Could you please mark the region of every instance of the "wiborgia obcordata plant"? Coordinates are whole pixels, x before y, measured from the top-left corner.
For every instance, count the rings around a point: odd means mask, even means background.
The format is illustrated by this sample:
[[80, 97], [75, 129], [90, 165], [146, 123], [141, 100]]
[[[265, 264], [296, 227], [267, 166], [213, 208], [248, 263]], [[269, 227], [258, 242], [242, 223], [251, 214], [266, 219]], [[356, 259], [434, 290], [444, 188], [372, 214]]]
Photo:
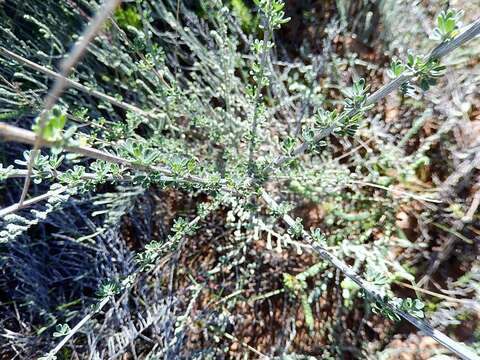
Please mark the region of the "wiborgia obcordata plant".
[[[217, 0], [201, 1], [196, 12], [179, 1], [130, 1], [108, 0], [99, 5], [90, 0], [62, 4], [44, 3], [71, 18], [88, 9], [92, 15], [86, 28], [69, 37], [53, 31], [38, 18], [23, 17], [39, 29], [33, 38], [12, 32], [8, 26], [2, 32], [0, 51], [2, 71], [0, 136], [5, 147], [14, 144], [0, 167], [0, 179], [8, 184], [21, 184], [13, 199], [0, 211], [1, 223], [0, 242], [11, 245], [42, 224], [49, 224], [52, 216], [84, 202], [89, 203], [91, 219], [103, 217], [101, 225], [92, 224], [90, 234], [69, 235], [86, 247], [93, 246], [92, 239], [106, 237], [133, 209], [135, 200], [152, 189], [180, 191], [198, 199], [195, 215], [175, 217], [167, 234], [147, 241], [126, 263], [125, 270], [99, 280], [94, 304], [80, 316], [52, 320], [48, 326], [57, 344], [43, 352], [42, 360], [60, 359], [67, 344], [80, 335], [98, 313], [117, 310], [120, 302], [141, 283], [179, 256], [218, 209], [229, 209], [226, 223], [234, 225], [241, 244], [226, 257], [226, 262], [247, 262], [245, 274], [261, 271], [248, 261], [243, 246], [266, 236], [267, 251], [286, 250], [319, 257], [316, 264], [297, 274], [282, 273], [283, 287], [270, 294], [257, 295], [259, 300], [282, 292], [300, 303], [308, 332], [315, 333], [314, 292], [309, 292], [309, 280], [325, 273], [324, 288], [333, 274], [344, 279], [339, 283], [348, 309], [358, 297], [369, 310], [395, 322], [404, 319], [462, 359], [480, 359], [475, 351], [430, 326], [420, 298], [396, 297], [391, 287], [402, 265], [384, 260], [392, 230], [391, 209], [350, 214], [332, 209], [331, 222], [347, 223], [349, 231], [332, 233], [318, 227], [307, 229], [300, 217], [293, 216], [292, 193], [323, 201], [336, 192], [353, 204], [362, 201], [360, 193], [349, 196], [344, 189], [373, 182], [389, 191], [387, 177], [364, 175], [371, 164], [357, 164], [358, 173], [332, 161], [332, 142], [348, 142], [369, 125], [369, 114], [380, 101], [397, 91], [405, 100], [431, 90], [448, 70], [441, 60], [480, 34], [480, 19], [464, 26], [461, 11], [448, 9], [439, 13], [425, 54], [409, 50], [395, 57], [386, 71], [391, 80], [377, 89], [362, 78], [353, 76], [348, 87], [341, 88], [342, 102], [328, 106], [315, 73], [320, 66], [300, 64], [298, 70], [285, 71], [277, 59], [276, 32], [289, 21], [282, 0], [254, 0], [256, 12], [240, 17], [227, 4]], [[192, 278], [189, 303], [174, 321], [174, 337], [155, 350], [158, 358], [169, 357], [190, 324], [191, 310], [203, 286]], [[372, 222], [385, 221], [385, 236], [368, 251], [362, 248], [372, 234]], [[203, 331], [234, 339], [221, 325], [204, 323]], [[437, 197], [402, 193], [402, 197], [428, 203], [441, 203]], [[414, 164], [403, 167], [405, 177], [414, 172]], [[84, 24], [73, 24], [68, 30], [80, 30]], [[114, 194], [103, 197], [106, 188]], [[42, 39], [40, 46], [35, 45], [36, 37]]]

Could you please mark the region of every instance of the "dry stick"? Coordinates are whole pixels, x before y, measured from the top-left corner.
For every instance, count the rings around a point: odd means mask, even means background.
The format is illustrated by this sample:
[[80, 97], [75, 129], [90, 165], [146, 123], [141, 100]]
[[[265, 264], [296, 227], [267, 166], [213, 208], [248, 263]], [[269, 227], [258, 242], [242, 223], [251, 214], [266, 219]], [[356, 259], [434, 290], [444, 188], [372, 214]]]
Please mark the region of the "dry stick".
[[254, 353], [259, 356], [259, 358], [263, 360], [268, 359], [270, 358], [248, 344], [240, 340], [234, 336], [226, 332], [223, 332], [222, 334], [223, 336], [231, 341], [239, 343], [242, 347], [244, 347], [248, 350]]
[[[314, 241], [308, 232], [303, 231], [302, 235], [305, 241], [310, 244], [317, 254], [322, 258], [330, 263], [361, 288], [370, 296], [377, 301], [381, 303], [396, 314], [409, 322], [425, 334], [431, 337], [451, 351], [466, 360], [480, 360], [480, 357], [475, 354], [472, 350], [450, 338], [441, 332], [433, 328], [427, 323], [399, 309], [394, 305], [389, 302], [385, 302], [381, 293], [374, 285], [366, 281], [355, 272], [353, 268], [339, 259], [325, 248]], [[260, 194], [269, 207], [275, 210], [279, 206], [275, 200], [268, 194], [264, 191]], [[295, 220], [287, 214], [282, 217], [289, 227], [293, 227], [296, 225]]]
[[66, 185], [61, 187], [47, 192], [43, 194], [24, 201], [22, 204], [17, 203], [5, 208], [0, 209], [0, 219], [7, 215], [15, 212], [19, 210], [30, 206], [36, 203], [47, 200], [52, 197], [59, 195], [67, 190]]
[[[451, 52], [480, 34], [480, 18], [471, 24], [460, 34], [452, 40], [442, 43], [433, 49], [430, 53], [428, 60], [434, 60], [439, 59]], [[414, 73], [410, 73], [401, 75], [379, 89], [368, 97], [365, 106], [371, 105], [381, 100], [407, 82], [416, 76]], [[302, 143], [292, 152], [292, 156], [281, 156], [276, 159], [272, 165], [276, 168], [292, 158], [302, 155], [308, 148], [308, 143]], [[316, 143], [330, 135], [337, 126], [332, 126], [325, 129], [315, 136], [314, 141]], [[340, 118], [348, 118], [354, 116], [359, 112], [359, 108], [354, 108]]]
[[[50, 198], [61, 194], [68, 190], [68, 186], [62, 186], [52, 190], [51, 190], [43, 194], [29, 199], [24, 201], [21, 205], [17, 203], [2, 209], [0, 209], [0, 219], [4, 218], [7, 215], [15, 212], [21, 209], [29, 207], [35, 204], [49, 199]], [[28, 177], [28, 171], [21, 169], [15, 169], [12, 173], [7, 176], [8, 178], [23, 177]], [[82, 176], [83, 179], [88, 180], [93, 180], [97, 178], [97, 175], [94, 173], [84, 173]], [[52, 174], [56, 178], [63, 174], [62, 172], [56, 172], [56, 174]], [[127, 177], [122, 176], [121, 179], [123, 180], [128, 179]], [[115, 180], [112, 176], [111, 178], [107, 178], [107, 180]]]
[[80, 41], [75, 44], [68, 57], [61, 62], [61, 78], [57, 78], [52, 89], [48, 92], [44, 105], [44, 109], [41, 113], [38, 122], [38, 136], [35, 140], [28, 164], [28, 175], [25, 180], [21, 196], [18, 205], [22, 206], [28, 192], [34, 163], [39, 151], [46, 125], [47, 118], [47, 114], [53, 107], [59, 99], [61, 94], [68, 85], [66, 78], [75, 64], [77, 63], [85, 51], [88, 45], [92, 40], [100, 29], [104, 22], [110, 15], [121, 0], [107, 0], [100, 10], [97, 13], [91, 24], [86, 28]]
[[65, 77], [61, 74], [53, 71], [45, 67], [35, 63], [25, 58], [2, 47], [0, 47], [0, 54], [17, 61], [29, 67], [34, 70], [38, 71], [55, 80], [64, 80], [68, 87], [74, 88], [87, 94], [109, 103], [120, 108], [129, 111], [131, 111], [150, 118], [151, 114], [133, 105], [119, 100], [113, 97], [83, 85], [75, 81]]

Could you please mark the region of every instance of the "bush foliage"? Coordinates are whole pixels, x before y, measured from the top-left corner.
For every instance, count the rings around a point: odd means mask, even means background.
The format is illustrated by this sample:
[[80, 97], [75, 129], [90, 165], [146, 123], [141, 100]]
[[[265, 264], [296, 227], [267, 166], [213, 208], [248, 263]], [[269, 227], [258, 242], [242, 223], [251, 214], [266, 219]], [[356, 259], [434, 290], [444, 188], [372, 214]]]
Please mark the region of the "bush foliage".
[[[7, 358], [80, 359], [118, 358], [124, 355], [145, 359], [274, 357], [288, 359], [315, 357], [324, 359], [387, 358], [395, 351], [389, 346], [402, 318], [411, 324], [408, 333], [422, 330], [454, 354], [474, 359], [478, 346], [478, 238], [478, 140], [458, 136], [478, 119], [478, 38], [480, 22], [461, 11], [416, 5], [413, 13], [400, 1], [317, 1], [307, 6], [275, 0], [124, 1], [111, 12], [94, 0], [5, 2], [0, 2], [0, 88], [2, 209], [0, 213], [0, 319], [1, 351]], [[419, 37], [417, 28], [396, 27], [403, 17], [420, 17], [429, 32]], [[475, 328], [468, 337], [459, 336], [457, 330], [467, 323]]]

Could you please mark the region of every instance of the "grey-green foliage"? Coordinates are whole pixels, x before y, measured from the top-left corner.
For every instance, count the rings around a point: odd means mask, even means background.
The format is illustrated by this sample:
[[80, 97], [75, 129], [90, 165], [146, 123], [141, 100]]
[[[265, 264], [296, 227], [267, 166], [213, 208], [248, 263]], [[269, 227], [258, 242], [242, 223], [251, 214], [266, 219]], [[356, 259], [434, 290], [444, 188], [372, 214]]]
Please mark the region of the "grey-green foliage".
[[437, 25], [434, 30], [432, 37], [433, 39], [441, 42], [450, 40], [458, 34], [459, 30], [462, 25], [460, 20], [463, 15], [463, 11], [458, 10], [449, 8], [449, 9], [442, 11], [437, 17]]
[[[0, 231], [0, 243], [12, 241], [27, 231], [33, 226], [37, 225], [45, 220], [50, 213], [61, 208], [62, 204], [70, 198], [70, 196], [67, 192], [66, 194], [55, 194], [49, 197], [48, 201], [40, 207], [35, 209], [31, 209], [27, 212], [22, 213], [22, 215], [14, 214], [8, 214], [1, 219], [2, 228]], [[50, 186], [50, 191], [54, 192], [60, 187], [57, 183]]]
[[[394, 226], [397, 202], [365, 195], [355, 181], [395, 181], [384, 174], [393, 160], [387, 150], [372, 164], [357, 158], [348, 167], [336, 162], [331, 153], [334, 148], [328, 134], [346, 143], [357, 134], [372, 105], [368, 103], [370, 88], [365, 79], [352, 79], [351, 87], [341, 86], [343, 98], [337, 103], [327, 100], [310, 64], [290, 65], [285, 72], [276, 63], [273, 31], [287, 22], [283, 2], [278, 0], [258, 0], [259, 33], [264, 37], [256, 39], [244, 33], [223, 1], [200, 1], [200, 9], [195, 12], [180, 1], [136, 1], [119, 11], [92, 44], [71, 77], [89, 88], [141, 108], [142, 112], [128, 111], [76, 89], [68, 89], [60, 101], [62, 111], [56, 109], [48, 115], [43, 137], [57, 146], [48, 153], [42, 153], [34, 164], [33, 179], [36, 184], [55, 182], [67, 187], [66, 195], [52, 196], [47, 204], [3, 218], [2, 240], [12, 241], [66, 203], [72, 195], [83, 196], [101, 189], [102, 185], [115, 186], [114, 190], [92, 196], [89, 214], [97, 223], [76, 240], [81, 242], [109, 235], [138, 206], [137, 199], [154, 186], [158, 188], [180, 188], [193, 195], [203, 192], [215, 199], [198, 210], [198, 221], [205, 220], [210, 211], [222, 204], [234, 210], [225, 225], [235, 227], [230, 242], [219, 247], [229, 249], [220, 256], [222, 264], [241, 273], [240, 287], [257, 275], [258, 263], [244, 265], [248, 248], [258, 236], [259, 221], [273, 226], [274, 220], [268, 215], [283, 216], [292, 208], [284, 204], [265, 215], [258, 202], [249, 204], [265, 181], [278, 178], [288, 184], [288, 196], [310, 199], [324, 205], [326, 230], [315, 228], [312, 235], [317, 244], [333, 247], [338, 257], [353, 260], [355, 271], [366, 267], [365, 278], [384, 292], [383, 300], [416, 317], [423, 318], [423, 304], [419, 299], [396, 299], [389, 288], [396, 275], [385, 261]], [[56, 68], [57, 61], [82, 28], [85, 11], [94, 12], [96, 2], [84, 0], [73, 6], [53, 1], [20, 3], [16, 10], [23, 20], [16, 23], [10, 19], [0, 33], [3, 45], [44, 66]], [[199, 225], [179, 216], [173, 223], [170, 235], [146, 243], [143, 250], [122, 261], [129, 266], [100, 282], [97, 296], [101, 301], [128, 291], [143, 273], [153, 270], [164, 256], [176, 253], [186, 239], [193, 236]], [[37, 115], [49, 84], [45, 77], [2, 56], [2, 76], [18, 82], [19, 87], [4, 82], [0, 87], [2, 118], [11, 123]], [[308, 329], [313, 332], [315, 318], [311, 305], [331, 283], [333, 272], [325, 272], [326, 262], [296, 275], [285, 274], [283, 285], [298, 298], [304, 310]], [[428, 90], [445, 71], [439, 61], [408, 53], [392, 63], [390, 74], [393, 78], [412, 73], [422, 90]], [[121, 158], [120, 162], [95, 161], [59, 151], [66, 146], [88, 146]], [[458, 31], [458, 13], [444, 12], [439, 17], [436, 33], [439, 41], [449, 41]], [[300, 217], [289, 229], [275, 229], [286, 246], [301, 240], [306, 231]], [[303, 96], [311, 84], [316, 89], [307, 103], [308, 110], [299, 117], [297, 134], [292, 129], [288, 107], [296, 109], [304, 106]], [[163, 343], [181, 347], [188, 314], [184, 314], [174, 336]], [[362, 293], [346, 282], [341, 285], [347, 308]], [[225, 329], [227, 320], [207, 313], [212, 324], [204, 329]], [[11, 178], [16, 170], [6, 162], [0, 169], [0, 179]], [[27, 167], [30, 152], [16, 155], [14, 164]], [[374, 309], [392, 319], [399, 320], [395, 313], [383, 307], [381, 301]], [[308, 145], [306, 154], [300, 162], [295, 151], [302, 143]], [[280, 155], [289, 158], [285, 166], [275, 166]], [[68, 326], [60, 325], [56, 335], [66, 335]], [[65, 131], [67, 118], [78, 125]], [[26, 30], [35, 27], [40, 37], [33, 37]], [[316, 280], [314, 290], [308, 288], [307, 278]], [[403, 86], [405, 93], [413, 89], [413, 81]], [[130, 342], [138, 336], [136, 332], [124, 337]], [[167, 169], [171, 175], [167, 178], [157, 168]], [[194, 287], [192, 298], [198, 296], [200, 287]], [[381, 226], [382, 236], [372, 236]], [[209, 276], [223, 269], [218, 265]], [[35, 121], [30, 128], [39, 133]], [[283, 90], [285, 97], [273, 96]]]

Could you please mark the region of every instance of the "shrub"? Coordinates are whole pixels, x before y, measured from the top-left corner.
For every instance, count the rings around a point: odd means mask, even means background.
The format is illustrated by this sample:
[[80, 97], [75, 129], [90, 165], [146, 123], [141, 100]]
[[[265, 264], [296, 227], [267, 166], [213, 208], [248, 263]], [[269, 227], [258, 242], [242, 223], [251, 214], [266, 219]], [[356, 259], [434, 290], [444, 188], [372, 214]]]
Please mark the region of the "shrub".
[[[338, 289], [342, 311], [354, 311], [355, 303], [395, 321], [404, 319], [460, 356], [475, 359], [474, 352], [427, 325], [422, 299], [396, 297], [393, 286], [402, 279], [415, 280], [399, 259], [387, 255], [397, 240], [397, 210], [414, 199], [422, 203], [441, 203], [440, 198], [394, 188], [416, 177], [421, 157], [399, 159], [396, 150], [380, 140], [374, 159], [358, 157], [344, 164], [339, 147], [372, 130], [369, 114], [378, 102], [399, 89], [404, 100], [429, 90], [446, 73], [442, 58], [480, 33], [479, 21], [462, 31], [459, 11], [441, 11], [432, 38], [439, 42], [428, 55], [406, 53], [393, 60], [389, 70], [392, 81], [376, 90], [363, 78], [353, 75], [349, 85], [339, 80], [340, 98], [330, 99], [318, 74], [322, 66], [338, 73], [336, 59], [309, 53], [298, 63], [283, 61], [274, 33], [289, 21], [282, 0], [256, 0], [253, 8], [241, 1], [233, 1], [230, 7], [218, 0], [203, 0], [195, 6], [175, 1], [135, 1], [123, 4], [109, 17], [117, 1], [109, 1], [100, 9], [94, 1], [23, 3], [14, 9], [12, 1], [2, 5], [2, 18], [10, 20], [2, 32], [1, 137], [17, 145], [5, 149], [0, 177], [7, 182], [12, 205], [0, 210], [6, 272], [26, 288], [25, 293], [13, 293], [25, 303], [29, 296], [45, 300], [30, 306], [37, 317], [31, 322], [44, 324], [37, 333], [45, 332], [60, 340], [55, 346], [45, 337], [30, 351], [24, 348], [23, 356], [68, 357], [74, 352], [112, 357], [126, 351], [148, 353], [149, 358], [215, 358], [223, 355], [225, 345], [221, 339], [240, 343], [248, 351], [263, 355], [231, 334], [231, 315], [238, 303], [265, 301], [280, 294], [301, 307], [305, 326], [311, 335], [317, 331], [313, 307], [328, 287]], [[279, 288], [252, 295], [248, 284], [264, 276], [261, 259], [276, 252], [294, 258], [294, 253], [315, 255], [313, 263], [294, 275], [290, 266], [275, 279]], [[69, 259], [58, 258], [54, 273], [75, 271], [61, 279], [86, 278], [70, 295], [61, 290], [54, 290], [58, 299], [52, 299], [44, 280], [14, 274], [16, 269], [37, 268], [45, 275], [52, 253], [65, 251]], [[184, 267], [179, 259], [195, 255], [196, 247], [210, 237], [220, 255], [218, 264], [201, 275]], [[322, 204], [323, 222], [310, 228], [300, 216], [289, 216], [299, 198]], [[159, 192], [164, 200], [169, 194], [194, 203], [186, 213], [167, 221], [169, 211], [151, 204]], [[197, 304], [220, 274], [229, 277], [234, 266], [238, 279], [201, 308]], [[66, 346], [99, 312], [104, 312], [104, 325], [88, 330], [87, 341]], [[29, 234], [40, 227], [43, 234], [38, 241], [45, 254], [42, 258], [30, 254]], [[134, 341], [151, 326], [159, 345], [144, 345], [135, 351]], [[213, 239], [212, 218], [220, 219], [227, 235], [222, 243]], [[199, 349], [188, 346], [194, 326], [208, 345]], [[174, 270], [169, 275], [166, 263], [181, 274], [184, 286], [173, 292]], [[81, 313], [65, 311], [73, 300], [93, 307]], [[322, 356], [342, 356], [335, 342]], [[81, 37], [82, 19], [94, 18]], [[383, 199], [363, 188], [382, 189]], [[132, 223], [133, 235], [125, 236], [127, 223]], [[269, 355], [289, 355], [274, 348]], [[417, 248], [405, 238], [402, 247]], [[331, 323], [321, 331], [335, 332]], [[30, 144], [34, 148], [28, 152], [20, 144]], [[127, 248], [127, 239], [140, 244]], [[38, 281], [44, 289], [30, 289]], [[342, 30], [332, 25], [331, 35]], [[40, 194], [29, 197], [32, 188]]]

